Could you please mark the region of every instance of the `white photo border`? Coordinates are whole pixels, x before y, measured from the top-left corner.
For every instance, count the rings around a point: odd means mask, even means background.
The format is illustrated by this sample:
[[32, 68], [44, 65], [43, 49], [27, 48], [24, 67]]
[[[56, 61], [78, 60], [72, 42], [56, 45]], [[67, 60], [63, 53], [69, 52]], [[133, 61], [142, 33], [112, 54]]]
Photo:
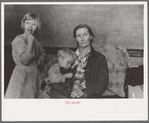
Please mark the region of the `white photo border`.
[[[144, 121], [148, 120], [148, 45], [147, 18], [147, 2], [73, 2], [23, 2], [2, 2], [1, 5], [1, 34], [2, 32], [1, 39], [1, 65], [2, 75], [1, 73], [2, 80], [1, 84], [2, 84], [1, 90], [2, 104], [2, 121]], [[60, 5], [77, 4], [81, 5], [81, 4], [85, 5], [89, 4], [96, 5], [101, 5], [99, 4], [106, 5], [130, 5], [128, 4], [137, 5], [144, 5], [144, 66], [145, 64], [144, 71], [144, 98], [140, 99], [50, 99], [4, 99], [4, 20], [5, 22], [4, 13], [4, 6], [7, 5], [23, 5], [21, 4], [26, 5]], [[67, 101], [72, 102], [81, 102], [78, 104], [66, 104]]]

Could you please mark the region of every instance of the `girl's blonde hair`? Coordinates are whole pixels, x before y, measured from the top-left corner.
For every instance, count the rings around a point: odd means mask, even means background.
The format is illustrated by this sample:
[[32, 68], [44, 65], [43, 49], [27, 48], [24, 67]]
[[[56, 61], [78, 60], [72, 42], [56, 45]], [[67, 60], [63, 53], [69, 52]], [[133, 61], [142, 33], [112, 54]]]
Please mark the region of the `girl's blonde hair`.
[[26, 13], [28, 14], [24, 15], [21, 21], [21, 28], [24, 29], [25, 21], [28, 20], [36, 20], [37, 22], [37, 28], [35, 32], [36, 33], [40, 33], [41, 31], [41, 29], [42, 27], [40, 18], [35, 14], [31, 13]]

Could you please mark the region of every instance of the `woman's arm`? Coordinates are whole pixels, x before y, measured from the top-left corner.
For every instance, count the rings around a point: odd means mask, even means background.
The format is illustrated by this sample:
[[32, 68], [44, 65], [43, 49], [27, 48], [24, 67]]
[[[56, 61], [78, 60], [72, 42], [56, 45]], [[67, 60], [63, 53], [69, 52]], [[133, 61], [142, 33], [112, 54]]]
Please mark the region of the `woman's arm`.
[[98, 62], [98, 69], [97, 78], [94, 82], [90, 83], [90, 86], [85, 89], [85, 94], [86, 92], [87, 97], [93, 97], [94, 95], [99, 96], [100, 96], [104, 93], [108, 86], [109, 82], [109, 75], [107, 63], [105, 56], [103, 56]]

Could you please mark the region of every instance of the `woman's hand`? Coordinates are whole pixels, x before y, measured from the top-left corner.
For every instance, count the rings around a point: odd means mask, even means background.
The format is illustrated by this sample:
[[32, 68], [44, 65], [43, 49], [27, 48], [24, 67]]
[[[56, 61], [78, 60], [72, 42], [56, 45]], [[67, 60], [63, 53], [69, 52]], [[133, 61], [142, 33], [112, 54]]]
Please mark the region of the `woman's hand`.
[[74, 84], [72, 89], [73, 91], [79, 89], [78, 85]]
[[74, 98], [85, 97], [84, 92], [78, 88], [78, 89], [72, 91], [71, 93], [71, 97]]

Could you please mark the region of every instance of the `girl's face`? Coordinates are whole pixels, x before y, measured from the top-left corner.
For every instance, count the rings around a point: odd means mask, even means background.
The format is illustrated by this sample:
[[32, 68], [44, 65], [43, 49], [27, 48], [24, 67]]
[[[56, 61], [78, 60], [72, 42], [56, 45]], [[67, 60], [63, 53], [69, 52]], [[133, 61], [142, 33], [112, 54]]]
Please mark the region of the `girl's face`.
[[85, 48], [86, 47], [90, 46], [90, 41], [92, 38], [92, 37], [88, 31], [88, 29], [83, 27], [83, 28], [78, 29], [76, 32], [76, 40], [79, 45], [79, 47]]
[[37, 21], [35, 20], [25, 20], [24, 26], [25, 24], [24, 29], [25, 33], [27, 34], [31, 33], [29, 34], [34, 34], [35, 30], [36, 32], [37, 26]]

